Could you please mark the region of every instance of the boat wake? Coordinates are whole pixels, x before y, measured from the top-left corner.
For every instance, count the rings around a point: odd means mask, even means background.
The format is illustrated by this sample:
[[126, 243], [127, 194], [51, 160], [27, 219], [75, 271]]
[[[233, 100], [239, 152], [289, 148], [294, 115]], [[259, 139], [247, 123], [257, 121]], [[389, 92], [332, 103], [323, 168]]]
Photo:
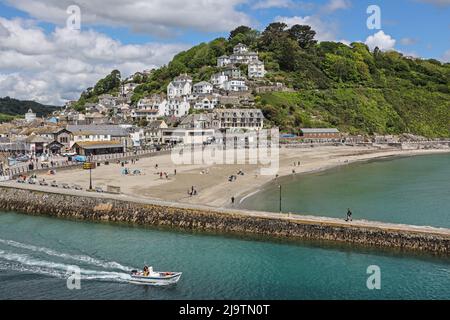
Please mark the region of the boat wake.
[[18, 242], [12, 240], [8, 240], [0, 239], [0, 243], [22, 249], [43, 253], [47, 255], [81, 262], [99, 267], [113, 269], [117, 269], [129, 272], [132, 271], [132, 268], [113, 261], [111, 262], [105, 261], [98, 259], [85, 255], [73, 255], [56, 251], [48, 248], [31, 245]]
[[[70, 271], [77, 263], [71, 264], [68, 260], [77, 262], [81, 262], [83, 266], [79, 267], [82, 280], [93, 280], [122, 282], [126, 282], [130, 280], [130, 276], [129, 272], [132, 268], [113, 261], [111, 262], [98, 259], [85, 255], [73, 255], [56, 251], [48, 248], [7, 240], [0, 239], [0, 243], [8, 246], [30, 251], [27, 253], [19, 253], [8, 250], [0, 250], [0, 270], [11, 270], [21, 272], [28, 272], [60, 278], [66, 278], [71, 275]], [[48, 259], [33, 256], [33, 253], [40, 253], [51, 257], [55, 257], [63, 261], [51, 261]], [[105, 270], [96, 270], [91, 267], [99, 267]]]

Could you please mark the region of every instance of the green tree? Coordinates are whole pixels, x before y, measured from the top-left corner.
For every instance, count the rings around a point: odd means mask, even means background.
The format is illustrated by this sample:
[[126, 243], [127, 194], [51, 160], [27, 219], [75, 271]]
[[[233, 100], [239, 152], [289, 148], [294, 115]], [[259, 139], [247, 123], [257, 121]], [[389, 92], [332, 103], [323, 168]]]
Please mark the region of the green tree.
[[296, 24], [291, 27], [291, 28], [287, 30], [288, 35], [294, 40], [298, 42], [299, 46], [303, 49], [307, 49], [315, 45], [318, 41], [314, 40], [316, 33], [310, 26], [306, 25], [300, 25]]

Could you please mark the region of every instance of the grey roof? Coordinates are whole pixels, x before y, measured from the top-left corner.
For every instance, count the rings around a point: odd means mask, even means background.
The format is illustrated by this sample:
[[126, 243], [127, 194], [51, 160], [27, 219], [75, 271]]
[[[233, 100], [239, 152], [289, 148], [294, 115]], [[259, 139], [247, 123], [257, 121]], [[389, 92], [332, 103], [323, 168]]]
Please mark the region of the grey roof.
[[161, 120], [154, 120], [156, 121], [152, 121], [148, 123], [147, 127], [150, 129], [160, 129], [158, 128], [162, 125], [163, 121]]
[[339, 130], [335, 128], [301, 128], [300, 130], [304, 133], [339, 133]]
[[199, 82], [195, 84], [194, 83], [194, 87], [207, 85], [212, 86], [212, 84], [208, 82], [204, 81], [200, 81], [202, 82]]
[[78, 132], [92, 132], [93, 134], [100, 135], [110, 135], [114, 137], [123, 137], [128, 136], [127, 130], [117, 125], [68, 125], [66, 129], [74, 134]]

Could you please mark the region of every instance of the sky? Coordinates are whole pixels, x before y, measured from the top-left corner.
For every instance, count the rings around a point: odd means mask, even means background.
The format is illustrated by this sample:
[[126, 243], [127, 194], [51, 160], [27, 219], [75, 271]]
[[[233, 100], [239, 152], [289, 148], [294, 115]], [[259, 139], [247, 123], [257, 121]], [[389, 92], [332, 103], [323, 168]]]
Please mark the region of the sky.
[[[201, 42], [206, 42], [218, 37], [227, 37], [230, 31], [239, 25], [246, 25], [262, 31], [269, 23], [280, 21], [289, 25], [298, 24], [309, 24], [315, 30], [319, 41], [338, 41], [348, 44], [355, 41], [364, 42], [372, 49], [377, 46], [383, 50], [397, 50], [408, 56], [436, 59], [450, 63], [450, 0], [266, 0], [7, 0], [0, 0], [0, 97], [7, 96], [49, 104], [60, 105], [69, 100], [77, 99], [81, 92], [114, 69], [119, 69], [124, 77], [138, 71], [158, 67], [169, 62], [175, 54]], [[379, 25], [368, 27], [367, 21], [373, 22], [373, 10], [367, 10], [372, 4], [379, 8]]]

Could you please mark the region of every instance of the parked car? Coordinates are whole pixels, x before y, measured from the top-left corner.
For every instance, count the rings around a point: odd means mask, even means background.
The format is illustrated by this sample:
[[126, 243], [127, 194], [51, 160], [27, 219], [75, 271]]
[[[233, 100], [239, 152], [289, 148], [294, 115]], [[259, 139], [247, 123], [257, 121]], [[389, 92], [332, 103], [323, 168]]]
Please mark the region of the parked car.
[[80, 162], [83, 163], [87, 161], [87, 157], [85, 156], [84, 156], [79, 155], [75, 156], [71, 159], [76, 162]]
[[77, 153], [75, 152], [66, 152], [62, 153], [62, 156], [65, 157], [73, 157], [77, 155]]
[[18, 156], [15, 160], [21, 162], [25, 162], [30, 160], [30, 157], [26, 155], [20, 155], [22, 156]]

